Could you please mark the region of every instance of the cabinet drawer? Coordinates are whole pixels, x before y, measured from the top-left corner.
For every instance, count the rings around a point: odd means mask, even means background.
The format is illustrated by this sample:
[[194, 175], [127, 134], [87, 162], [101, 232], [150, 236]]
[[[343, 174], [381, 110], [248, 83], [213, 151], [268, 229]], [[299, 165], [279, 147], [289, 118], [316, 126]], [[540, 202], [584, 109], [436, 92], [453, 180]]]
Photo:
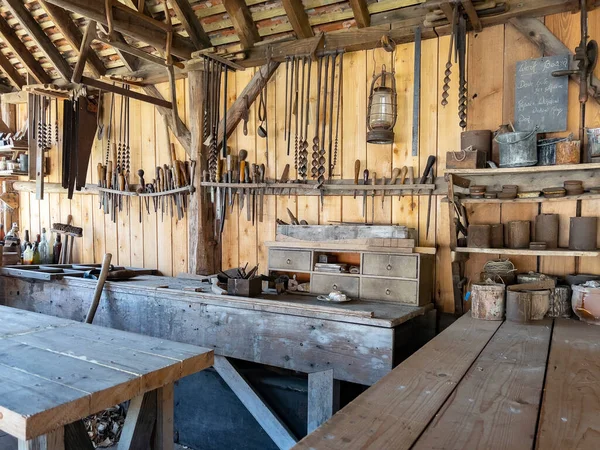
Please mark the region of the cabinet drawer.
[[417, 293], [417, 281], [413, 281], [389, 279], [367, 278], [362, 278], [361, 299], [378, 300], [414, 304], [418, 304]]
[[351, 298], [357, 298], [359, 293], [359, 277], [353, 277], [319, 274], [312, 273], [310, 284], [311, 288], [311, 293], [320, 294], [328, 294], [334, 290], [338, 290], [345, 294]]
[[375, 254], [365, 253], [363, 263], [363, 274], [368, 275], [392, 277], [413, 278], [417, 278], [417, 256], [411, 255], [395, 255]]
[[311, 270], [311, 251], [300, 251], [276, 249], [271, 249], [269, 252], [269, 267], [272, 269], [309, 271]]

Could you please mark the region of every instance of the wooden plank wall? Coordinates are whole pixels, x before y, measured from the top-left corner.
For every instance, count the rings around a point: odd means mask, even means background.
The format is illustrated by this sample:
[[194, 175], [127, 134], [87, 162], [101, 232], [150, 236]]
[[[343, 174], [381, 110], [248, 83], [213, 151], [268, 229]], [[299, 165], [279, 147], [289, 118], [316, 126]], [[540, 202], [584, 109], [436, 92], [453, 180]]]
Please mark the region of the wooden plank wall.
[[[346, 54], [344, 61], [343, 106], [339, 146], [341, 150], [335, 176], [352, 179], [355, 159], [361, 159], [361, 172], [365, 167], [381, 176], [389, 177], [393, 168], [412, 165], [417, 180], [429, 155], [437, 156], [436, 175], [442, 178], [446, 151], [459, 149], [460, 137], [457, 114], [457, 66], [453, 67], [449, 104], [444, 108], [439, 104], [450, 37], [423, 41], [422, 56], [420, 152], [418, 157], [411, 157], [411, 147], [414, 44], [399, 45], [393, 55], [379, 49]], [[84, 226], [84, 237], [76, 242], [75, 254], [78, 261], [101, 261], [103, 253], [110, 250], [119, 264], [154, 267], [169, 275], [187, 270], [187, 222], [143, 213], [143, 223], [138, 222], [139, 203], [133, 200], [129, 217], [122, 215], [116, 225], [98, 209], [98, 197], [83, 195], [68, 201], [65, 195], [49, 194], [47, 200], [38, 203], [33, 194], [21, 194], [21, 227], [37, 233], [41, 226], [47, 227], [53, 222], [65, 222], [68, 214], [73, 214], [75, 225]], [[481, 33], [468, 35], [468, 70], [469, 90], [468, 129], [494, 129], [513, 118], [514, 68], [517, 60], [541, 56], [540, 52], [510, 25], [487, 28]], [[236, 212], [226, 221], [223, 236], [223, 267], [247, 263], [267, 267], [267, 251], [263, 243], [275, 238], [275, 218], [287, 219], [286, 208], [312, 224], [334, 221], [362, 221], [362, 198], [327, 197], [322, 211], [318, 197], [286, 195], [265, 197], [264, 222], [253, 225], [246, 220], [245, 210], [240, 216]], [[419, 246], [438, 246], [436, 270], [436, 302], [444, 311], [453, 312], [447, 207], [439, 196], [433, 200], [430, 234], [426, 239], [427, 197], [386, 198], [382, 209], [380, 197], [375, 198], [375, 222], [386, 224], [405, 224], [418, 229]], [[247, 136], [238, 128], [228, 142], [234, 154], [241, 149], [249, 150], [249, 162], [268, 163], [267, 178], [279, 177], [286, 163], [293, 167], [293, 153], [287, 157], [287, 144], [284, 140], [285, 67], [281, 66], [268, 84], [269, 152], [267, 157], [265, 140], [257, 135], [257, 104], [252, 106]], [[366, 145], [366, 107], [373, 69], [380, 70], [382, 63], [396, 71], [399, 116], [393, 145]], [[153, 178], [154, 166], [168, 161], [165, 133], [162, 119], [152, 106], [131, 101], [131, 169], [144, 168], [147, 178]], [[538, 205], [514, 204], [501, 207], [497, 205], [470, 205], [471, 223], [489, 223], [534, 217], [538, 212]], [[571, 273], [575, 268], [575, 258], [551, 258], [515, 257], [514, 261], [520, 270], [541, 270], [555, 274]], [[545, 17], [545, 24], [573, 50], [579, 41], [579, 16], [567, 13]], [[568, 218], [575, 215], [575, 203], [545, 203], [540, 211], [561, 213], [561, 245], [567, 245]], [[228, 100], [231, 104], [253, 76], [253, 70], [230, 74]], [[577, 134], [578, 118], [577, 87], [569, 83], [569, 129]], [[177, 83], [180, 115], [186, 120], [188, 115], [187, 79]], [[494, 255], [474, 255], [466, 266], [469, 277], [477, 277], [483, 263]], [[105, 141], [95, 145], [88, 182], [96, 183], [95, 165], [104, 158]], [[46, 180], [56, 182], [60, 181], [60, 153], [54, 147], [50, 152], [52, 171]], [[600, 11], [592, 11], [589, 19], [590, 37], [600, 39]], [[600, 273], [600, 262], [581, 257], [579, 271]], [[600, 127], [600, 109], [590, 101], [587, 125]], [[584, 201], [581, 215], [599, 215], [600, 201]], [[184, 157], [183, 149], [177, 144], [178, 157]], [[168, 88], [160, 86], [162, 94], [168, 95]], [[371, 197], [367, 208], [371, 215]], [[315, 134], [311, 125], [308, 136]]]

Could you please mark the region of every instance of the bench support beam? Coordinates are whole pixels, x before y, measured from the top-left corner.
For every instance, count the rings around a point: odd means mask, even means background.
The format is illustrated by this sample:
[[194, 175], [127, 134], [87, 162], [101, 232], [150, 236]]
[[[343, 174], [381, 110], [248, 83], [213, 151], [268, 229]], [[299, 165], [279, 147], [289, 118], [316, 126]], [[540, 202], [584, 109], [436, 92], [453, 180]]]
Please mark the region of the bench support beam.
[[333, 379], [333, 369], [317, 372], [308, 374], [308, 415], [307, 432], [310, 433], [320, 426], [335, 414], [339, 408], [339, 381]]

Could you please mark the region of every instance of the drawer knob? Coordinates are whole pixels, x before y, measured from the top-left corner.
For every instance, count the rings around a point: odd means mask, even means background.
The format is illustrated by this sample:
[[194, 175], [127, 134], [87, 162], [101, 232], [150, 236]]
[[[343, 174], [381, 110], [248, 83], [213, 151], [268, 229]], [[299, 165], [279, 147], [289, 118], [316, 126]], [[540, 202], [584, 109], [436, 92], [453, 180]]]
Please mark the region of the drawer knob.
[[286, 264], [290, 265], [291, 264], [291, 260], [289, 259], [287, 259], [286, 262]]
[[385, 295], [390, 295], [391, 293], [392, 292], [388, 289], [387, 288], [385, 292], [387, 294]]
[[338, 288], [337, 284], [333, 284], [332, 286], [333, 290], [337, 290]]
[[386, 268], [388, 271], [392, 270], [392, 266], [388, 264]]

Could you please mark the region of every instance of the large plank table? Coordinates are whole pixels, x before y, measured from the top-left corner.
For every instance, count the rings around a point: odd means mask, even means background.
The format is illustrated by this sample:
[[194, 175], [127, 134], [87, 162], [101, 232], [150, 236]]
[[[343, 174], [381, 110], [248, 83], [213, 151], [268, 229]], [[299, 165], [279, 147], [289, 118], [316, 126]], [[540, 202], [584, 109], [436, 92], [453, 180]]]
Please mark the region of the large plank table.
[[[435, 313], [431, 304], [424, 307], [368, 301], [355, 301], [347, 304], [335, 305], [319, 302], [313, 297], [294, 295], [279, 296], [266, 294], [256, 299], [215, 294], [195, 291], [201, 285], [200, 280], [146, 275], [127, 281], [106, 283], [95, 321], [99, 325], [214, 349], [217, 355], [293, 370], [310, 374], [333, 370], [335, 379], [371, 385], [392, 370], [405, 355], [434, 334]], [[92, 280], [68, 277], [61, 280], [45, 281], [0, 276], [0, 304], [70, 319], [81, 321], [87, 312], [96, 282]], [[419, 331], [427, 327], [429, 335], [419, 337]]]
[[340, 411], [314, 432], [298, 443], [296, 449], [477, 449], [600, 449], [600, 327], [569, 319], [549, 319], [529, 324], [475, 320], [467, 313], [434, 339]]
[[81, 420], [89, 415], [131, 399], [118, 449], [149, 448], [168, 450], [173, 448], [173, 383], [183, 377], [210, 367], [213, 363], [213, 351], [192, 345], [173, 342], [21, 310], [0, 305], [0, 430], [15, 436], [19, 441], [19, 449], [60, 450], [66, 448], [86, 450], [93, 448]]

